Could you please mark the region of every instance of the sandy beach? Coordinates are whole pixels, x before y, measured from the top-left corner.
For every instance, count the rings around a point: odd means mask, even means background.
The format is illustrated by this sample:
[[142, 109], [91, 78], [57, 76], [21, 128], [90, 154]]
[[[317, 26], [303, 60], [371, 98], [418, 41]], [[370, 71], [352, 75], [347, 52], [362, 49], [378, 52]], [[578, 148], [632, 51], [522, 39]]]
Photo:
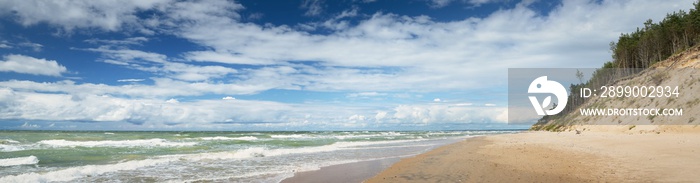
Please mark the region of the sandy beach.
[[584, 131], [580, 134], [573, 132], [526, 132], [517, 134], [499, 135], [476, 137], [442, 147], [417, 156], [403, 159], [365, 182], [603, 182], [694, 182], [700, 180], [700, 175], [696, 172], [700, 167], [700, 133], [692, 132], [621, 132], [617, 131], [599, 132]]

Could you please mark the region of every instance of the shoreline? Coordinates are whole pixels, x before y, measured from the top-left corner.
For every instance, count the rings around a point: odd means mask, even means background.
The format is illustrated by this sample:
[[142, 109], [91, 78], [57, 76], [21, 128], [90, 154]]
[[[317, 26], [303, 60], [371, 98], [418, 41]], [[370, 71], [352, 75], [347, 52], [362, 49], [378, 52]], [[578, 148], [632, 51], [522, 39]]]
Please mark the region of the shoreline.
[[288, 177], [280, 181], [280, 183], [315, 183], [338, 182], [361, 182], [375, 176], [395, 163], [400, 161], [403, 158], [397, 157], [389, 157], [391, 158], [386, 158], [348, 163], [327, 166], [321, 167], [317, 170], [295, 172], [292, 177]]
[[477, 137], [440, 147], [419, 155], [403, 159], [365, 182], [526, 182], [684, 182], [700, 181], [700, 174], [693, 172], [700, 168], [700, 148], [700, 133], [659, 133], [637, 134], [613, 132], [592, 132], [588, 131], [581, 134], [570, 132], [526, 132], [514, 134], [493, 135]]

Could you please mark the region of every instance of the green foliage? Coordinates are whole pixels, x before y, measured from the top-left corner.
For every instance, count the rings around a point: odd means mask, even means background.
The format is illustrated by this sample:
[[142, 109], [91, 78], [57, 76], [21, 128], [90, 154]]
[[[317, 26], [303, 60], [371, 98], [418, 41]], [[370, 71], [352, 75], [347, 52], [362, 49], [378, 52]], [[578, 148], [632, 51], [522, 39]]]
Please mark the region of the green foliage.
[[[558, 130], [562, 125], [552, 123], [564, 123], [564, 121], [554, 122], [554, 121], [575, 112], [587, 99], [578, 97], [581, 88], [598, 88], [620, 79], [636, 74], [658, 62], [667, 59], [671, 56], [686, 50], [700, 43], [700, 0], [694, 3], [694, 8], [686, 12], [682, 10], [668, 14], [664, 19], [657, 23], [650, 19], [644, 22], [642, 27], [631, 33], [622, 33], [616, 42], [611, 42], [609, 46], [612, 53], [612, 61], [605, 62], [602, 67], [594, 72], [590, 80], [576, 84], [572, 84], [570, 87], [569, 103], [561, 113], [553, 116], [545, 116], [539, 120], [530, 130], [545, 130], [549, 131]], [[663, 74], [658, 74], [653, 76], [652, 81], [659, 85], [667, 76]], [[656, 116], [648, 116], [649, 120], [653, 121]], [[582, 78], [581, 73], [576, 73], [577, 78]], [[693, 102], [688, 105], [694, 105], [699, 102]]]
[[610, 47], [613, 54], [613, 64], [615, 68], [647, 68], [657, 62], [665, 59], [674, 54], [679, 53], [697, 44], [700, 40], [700, 12], [698, 9], [700, 3], [696, 2], [695, 7], [688, 12], [681, 10], [677, 12], [669, 13], [660, 23], [655, 23], [650, 19], [643, 23], [644, 27], [638, 29], [634, 32], [621, 34], [616, 43], [612, 42]]

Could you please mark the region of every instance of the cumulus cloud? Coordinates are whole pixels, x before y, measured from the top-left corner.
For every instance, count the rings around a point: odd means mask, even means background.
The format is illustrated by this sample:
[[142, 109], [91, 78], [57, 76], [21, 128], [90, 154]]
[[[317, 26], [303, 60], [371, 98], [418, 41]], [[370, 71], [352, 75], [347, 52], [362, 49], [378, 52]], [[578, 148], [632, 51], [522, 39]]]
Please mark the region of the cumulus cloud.
[[[209, 49], [183, 53], [183, 58], [190, 61], [267, 66], [262, 69], [271, 69], [279, 65], [289, 65], [288, 61], [311, 61], [321, 63], [313, 68], [294, 67], [298, 70], [308, 69], [321, 73], [322, 79], [294, 73], [282, 82], [273, 81], [280, 87], [301, 86], [306, 89], [325, 91], [330, 90], [382, 91], [414, 89], [433, 91], [475, 89], [497, 85], [504, 86], [506, 67], [597, 67], [609, 58], [608, 43], [622, 32], [632, 31], [649, 17], [659, 21], [667, 12], [691, 5], [691, 1], [676, 2], [654, 1], [637, 2], [621, 1], [565, 1], [546, 16], [537, 13], [524, 2], [510, 9], [502, 9], [482, 18], [468, 18], [461, 20], [441, 22], [426, 16], [405, 16], [388, 13], [378, 13], [360, 19], [356, 25], [341, 21], [318, 22], [329, 27], [339, 27], [326, 34], [313, 34], [292, 25], [260, 25], [241, 22], [239, 12], [244, 7], [234, 2], [217, 0], [197, 2], [149, 2], [142, 5], [119, 6], [126, 10], [118, 10], [129, 17], [138, 11], [152, 9], [159, 13], [159, 17], [146, 17], [158, 30], [184, 38]], [[167, 57], [159, 54], [127, 49], [101, 47], [90, 50], [110, 55], [103, 62], [128, 66], [135, 64], [132, 60], [139, 58], [145, 61], [163, 62]], [[172, 65], [173, 70], [167, 77], [188, 81], [199, 81], [225, 76], [236, 72], [223, 68], [199, 68], [201, 72], [186, 72], [176, 71], [183, 65]], [[338, 18], [357, 16], [356, 8], [339, 13]], [[165, 67], [133, 67], [142, 70], [169, 69]], [[146, 25], [146, 20], [121, 20], [118, 22], [133, 22]], [[82, 23], [89, 27], [102, 27], [98, 24]], [[99, 5], [83, 5], [75, 8], [86, 8]], [[617, 17], [615, 22], [606, 21], [610, 17]], [[309, 6], [319, 1], [308, 1]], [[472, 3], [489, 3], [483, 0]], [[633, 16], [642, 13], [649, 16]]]
[[[304, 88], [317, 89], [328, 88], [339, 89], [351, 87], [352, 78], [364, 78], [355, 86], [364, 86], [364, 90], [402, 90], [406, 87], [433, 90], [449, 90], [484, 87], [484, 85], [503, 85], [507, 67], [598, 67], [605, 61], [609, 60], [608, 43], [622, 32], [632, 31], [649, 17], [659, 20], [668, 12], [676, 9], [681, 4], [690, 5], [691, 1], [683, 2], [647, 1], [643, 2], [613, 1], [594, 2], [586, 1], [564, 1], [562, 5], [556, 8], [547, 16], [541, 15], [523, 3], [511, 9], [499, 10], [484, 18], [468, 18], [463, 20], [444, 22], [435, 21], [426, 16], [405, 16], [388, 13], [376, 13], [354, 25], [341, 26], [345, 29], [332, 29], [331, 34], [313, 34], [284, 25], [259, 25], [239, 22], [235, 19], [223, 16], [207, 16], [211, 21], [198, 21], [194, 24], [179, 27], [179, 36], [213, 49], [209, 51], [195, 51], [187, 54], [191, 60], [210, 62], [255, 64], [266, 65], [272, 63], [283, 64], [291, 60], [313, 61], [320, 62], [329, 71], [336, 67], [367, 69], [387, 67], [394, 68], [392, 72], [376, 73], [358, 72], [329, 78], [322, 86], [309, 86]], [[615, 22], [607, 21], [610, 17], [617, 17]], [[650, 15], [641, 17], [636, 14]], [[398, 80], [402, 82], [386, 82]]]
[[202, 100], [182, 102], [172, 99], [166, 100], [144, 99], [127, 99], [105, 95], [96, 95], [88, 94], [79, 99], [69, 94], [57, 94], [17, 91], [7, 88], [0, 88], [0, 115], [0, 119], [50, 120], [55, 121], [125, 121], [136, 124], [169, 125], [183, 123], [187, 123], [194, 126], [225, 122], [252, 123], [259, 122], [282, 123], [288, 125], [295, 125], [305, 121], [310, 123], [331, 125], [343, 123], [354, 114], [364, 115], [365, 109], [357, 109], [356, 107], [324, 106], [309, 104], [291, 104], [263, 101], [237, 100], [226, 101], [218, 100]]
[[105, 95], [96, 95], [88, 94], [79, 99], [70, 94], [40, 93], [13, 90], [8, 88], [0, 88], [0, 119], [50, 120], [55, 121], [124, 121], [136, 124], [148, 124], [163, 127], [181, 124], [195, 127], [217, 123], [235, 122], [244, 124], [262, 122], [275, 123], [281, 126], [311, 125], [316, 127], [351, 126], [365, 126], [375, 124], [389, 124], [402, 123], [408, 125], [424, 125], [455, 122], [467, 123], [502, 122], [498, 117], [505, 109], [498, 108], [456, 107], [445, 104], [413, 105], [401, 105], [389, 110], [379, 110], [373, 107], [366, 107], [318, 104], [291, 104], [263, 101], [239, 100], [201, 100], [182, 102], [172, 98], [167, 100], [145, 99], [128, 99]]
[[23, 25], [28, 26], [43, 23], [59, 27], [66, 31], [71, 31], [77, 28], [97, 28], [107, 31], [116, 31], [126, 27], [143, 28], [139, 23], [140, 19], [134, 14], [140, 10], [146, 10], [156, 8], [163, 5], [168, 4], [171, 0], [138, 0], [116, 1], [76, 1], [72, 0], [66, 1], [33, 1], [11, 0], [9, 1], [0, 1], [0, 15], [10, 15], [15, 16], [17, 21]]
[[117, 82], [140, 82], [146, 80], [144, 79], [121, 79], [117, 80]]
[[18, 73], [38, 75], [57, 76], [61, 76], [61, 74], [67, 72], [67, 68], [62, 65], [58, 64], [58, 62], [54, 60], [49, 60], [31, 57], [29, 56], [12, 54], [3, 56], [3, 60], [0, 60], [0, 72], [14, 72]]
[[391, 118], [384, 121], [399, 123], [416, 123], [420, 124], [439, 123], [451, 122], [470, 123], [506, 123], [507, 121], [500, 117], [508, 108], [489, 108], [469, 106], [451, 106], [448, 104], [431, 104], [429, 105], [399, 105], [393, 109], [393, 114], [389, 114]]
[[154, 85], [130, 84], [117, 86], [101, 84], [85, 83], [77, 84], [73, 81], [69, 80], [65, 80], [56, 82], [41, 82], [12, 80], [6, 81], [0, 81], [0, 87], [4, 87], [39, 92], [54, 92], [70, 94], [79, 96], [84, 95], [103, 95], [124, 96], [130, 98], [167, 98], [179, 96], [199, 96], [207, 94], [240, 95], [252, 94], [271, 89], [273, 87], [263, 84], [250, 83], [240, 84], [231, 84], [204, 82], [188, 82], [164, 78], [150, 78], [154, 81]]

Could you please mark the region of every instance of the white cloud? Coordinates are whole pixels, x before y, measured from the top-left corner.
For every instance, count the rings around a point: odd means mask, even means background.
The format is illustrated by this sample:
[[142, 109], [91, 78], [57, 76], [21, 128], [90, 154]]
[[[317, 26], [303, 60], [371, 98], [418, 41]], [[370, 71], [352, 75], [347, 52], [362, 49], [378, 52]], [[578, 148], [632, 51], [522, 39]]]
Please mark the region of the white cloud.
[[376, 120], [380, 121], [384, 119], [387, 115], [388, 113], [385, 111], [380, 111], [376, 113], [375, 118]]
[[254, 13], [250, 14], [247, 18], [249, 20], [256, 20], [260, 19], [264, 17], [264, 14], [262, 13]]
[[9, 45], [11, 44], [7, 41], [3, 41], [5, 40], [1, 41], [0, 42], [0, 48], [6, 48], [4, 49], [11, 48], [13, 47]]
[[16, 20], [24, 26], [28, 26], [43, 23], [59, 27], [66, 31], [71, 31], [77, 28], [91, 28], [96, 27], [108, 31], [116, 31], [126, 27], [133, 27], [140, 28], [139, 19], [135, 14], [138, 10], [144, 10], [153, 9], [169, 3], [169, 0], [139, 0], [117, 1], [78, 1], [74, 0], [62, 1], [30, 1], [12, 0], [10, 1], [0, 1], [0, 15], [9, 15], [16, 16]]
[[[505, 1], [503, 0], [468, 0], [468, 3], [472, 5], [477, 7], [484, 4], [492, 3], [496, 2]], [[526, 1], [533, 1], [531, 0], [524, 0], [523, 3], [528, 3], [528, 4], [530, 3]]]
[[221, 98], [224, 100], [235, 100], [236, 98], [230, 96], [226, 96], [226, 97]]
[[206, 62], [216, 62], [230, 64], [236, 64], [257, 65], [264, 65], [276, 63], [271, 60], [239, 57], [233, 54], [227, 52], [207, 51], [193, 51], [185, 54], [185, 57], [189, 60], [193, 61]]
[[439, 8], [444, 7], [448, 5], [454, 1], [452, 0], [430, 0], [430, 5], [435, 8]]
[[342, 11], [340, 14], [335, 17], [335, 19], [339, 19], [351, 17], [356, 17], [358, 14], [359, 8], [357, 7], [352, 7], [351, 9]]
[[19, 127], [26, 128], [37, 128], [42, 127], [36, 124], [30, 124], [29, 122], [25, 122], [24, 124]]
[[221, 66], [197, 66], [188, 64], [178, 63], [166, 63], [155, 71], [161, 70], [169, 73], [170, 77], [182, 80], [189, 81], [203, 81], [208, 80], [212, 78], [221, 78], [230, 74], [239, 72], [235, 69]]
[[346, 96], [350, 98], [354, 98], [361, 97], [361, 98], [372, 97], [384, 96], [388, 95], [386, 93], [372, 92], [360, 92], [356, 93], [351, 93]]
[[[300, 23], [300, 25], [319, 26], [330, 28], [330, 34], [312, 34], [294, 25], [260, 25], [240, 22], [238, 11], [243, 9], [242, 5], [227, 1], [209, 0], [200, 2], [146, 3], [142, 6], [131, 5], [117, 11], [129, 18], [134, 12], [148, 9], [157, 11], [163, 15], [134, 21], [129, 20], [117, 21], [139, 24], [143, 27], [156, 27], [160, 31], [178, 36], [210, 49], [182, 53], [185, 60], [206, 63], [211, 62], [266, 66], [261, 72], [249, 70], [250, 73], [266, 72], [280, 65], [289, 65], [288, 61], [312, 61], [320, 63], [313, 68], [291, 66], [297, 70], [311, 70], [318, 75], [290, 73], [281, 77], [282, 81], [274, 81], [271, 85], [282, 88], [293, 88], [297, 86], [312, 90], [394, 91], [407, 89], [429, 91], [476, 89], [495, 86], [505, 86], [506, 67], [597, 67], [609, 59], [608, 44], [623, 32], [632, 31], [649, 17], [659, 21], [666, 13], [693, 4], [690, 0], [682, 2], [648, 1], [641, 2], [615, 1], [592, 2], [586, 1], [565, 1], [546, 16], [540, 15], [528, 7], [529, 0], [511, 9], [502, 9], [482, 18], [468, 18], [463, 20], [440, 22], [426, 16], [405, 16], [387, 13], [378, 13], [359, 20], [357, 24], [350, 24], [337, 18], [358, 16], [355, 8], [341, 12], [330, 20], [313, 23]], [[123, 65], [151, 72], [160, 69], [169, 69], [164, 66], [143, 66], [138, 61], [164, 63], [168, 58], [160, 54], [119, 48], [102, 47], [89, 50], [109, 55], [103, 62]], [[226, 76], [237, 72], [223, 68], [200, 68], [188, 63], [185, 67], [199, 68], [199, 72], [181, 72], [182, 65], [172, 65], [173, 72], [163, 73], [167, 77], [188, 81], [202, 81]], [[101, 4], [78, 6], [74, 8], [103, 7]], [[83, 22], [78, 24], [90, 27], [102, 26]], [[615, 22], [607, 21], [610, 17], [617, 17]], [[488, 3], [483, 0], [472, 3]], [[309, 7], [315, 1], [308, 1]]]
[[94, 39], [89, 39], [85, 40], [85, 42], [93, 44], [98, 44], [117, 45], [140, 45], [144, 43], [144, 42], [148, 42], [149, 39], [145, 37], [132, 37], [121, 40], [109, 40], [93, 38]]
[[5, 55], [1, 61], [0, 59], [0, 72], [12, 72], [37, 75], [57, 76], [61, 76], [61, 73], [67, 72], [67, 69], [54, 60], [49, 60], [36, 58], [23, 55], [18, 55], [13, 54], [9, 55]]
[[[302, 77], [305, 88], [315, 90], [339, 90], [346, 89], [366, 91], [371, 90], [378, 91], [416, 89], [433, 91], [475, 89], [497, 85], [504, 86], [507, 67], [598, 67], [609, 59], [608, 44], [623, 32], [632, 31], [647, 18], [661, 19], [668, 12], [681, 7], [690, 7], [691, 1], [683, 2], [648, 1], [642, 2], [612, 1], [595, 2], [566, 1], [547, 16], [540, 15], [524, 4], [519, 5], [512, 9], [499, 10], [484, 18], [470, 18], [457, 21], [439, 22], [425, 16], [413, 17], [382, 13], [377, 13], [355, 25], [344, 25], [327, 35], [313, 34], [284, 25], [275, 26], [240, 23], [234, 19], [223, 16], [207, 16], [211, 21], [199, 21], [195, 24], [178, 27], [177, 35], [213, 49], [212, 51], [198, 51], [187, 53], [189, 59], [199, 61], [268, 65], [272, 63], [284, 64], [288, 61], [317, 61], [328, 67], [313, 68], [327, 76], [322, 78]], [[368, 69], [389, 67], [391, 71], [367, 73]], [[334, 74], [333, 70], [343, 70], [344, 74]], [[608, 21], [610, 17], [618, 17], [615, 22]], [[340, 21], [330, 25], [341, 25]], [[638, 14], [649, 15], [642, 18]]]
[[32, 50], [36, 52], [40, 52], [42, 50], [43, 46], [43, 45], [37, 43], [27, 42], [24, 42], [17, 44], [22, 47], [28, 47], [32, 49]]
[[117, 80], [117, 82], [141, 82], [145, 80], [146, 79], [121, 79]]
[[83, 50], [96, 52], [100, 53], [108, 59], [112, 60], [121, 61], [127, 63], [142, 63], [146, 62], [163, 63], [167, 62], [166, 60], [167, 56], [161, 54], [137, 50], [125, 49], [113, 49], [109, 46], [101, 46], [98, 48], [89, 48]]
[[385, 120], [385, 122], [406, 123], [417, 123], [421, 124], [450, 122], [469, 123], [491, 123], [489, 122], [503, 123], [508, 122], [500, 118], [499, 118], [504, 111], [507, 111], [507, 108], [489, 108], [465, 106], [451, 106], [448, 104], [431, 104], [429, 105], [400, 105], [393, 109], [393, 114], [389, 120]]
[[441, 102], [441, 99], [440, 98], [436, 98], [432, 100], [435, 102]]
[[4, 49], [15, 48], [28, 48], [35, 52], [39, 52], [42, 51], [43, 45], [38, 43], [34, 43], [29, 41], [24, 40], [26, 41], [19, 43], [12, 43], [8, 41], [4, 40], [2, 41], [0, 41], [0, 48], [6, 48]]
[[[50, 120], [55, 121], [124, 121], [136, 124], [145, 124], [163, 127], [164, 126], [181, 124], [191, 126], [204, 126], [223, 122], [242, 123], [269, 122], [284, 126], [310, 125], [316, 127], [335, 127], [339, 125], [364, 126], [371, 124], [386, 124], [403, 123], [407, 125], [423, 125], [458, 122], [462, 123], [499, 122], [499, 117], [505, 109], [500, 108], [466, 107], [451, 107], [446, 104], [414, 105], [400, 105], [391, 110], [378, 110], [374, 107], [366, 107], [320, 104], [288, 104], [275, 102], [243, 100], [199, 100], [182, 102], [172, 98], [167, 100], [147, 99], [127, 99], [106, 95], [99, 95], [87, 94], [78, 99], [71, 94], [39, 93], [15, 90], [7, 88], [0, 88], [0, 115], [0, 119]], [[354, 124], [345, 124], [349, 122]]]
[[472, 103], [456, 103], [458, 104], [454, 104], [454, 106], [471, 106], [474, 104]]
[[154, 85], [133, 84], [114, 86], [102, 84], [82, 83], [77, 85], [74, 81], [67, 80], [56, 82], [45, 82], [23, 81], [12, 80], [8, 81], [0, 81], [0, 87], [39, 92], [56, 92], [70, 94], [77, 96], [92, 95], [100, 95], [127, 96], [131, 98], [167, 98], [179, 96], [199, 96], [207, 94], [240, 95], [252, 94], [271, 89], [273, 86], [266, 85], [265, 83], [253, 83], [231, 84], [204, 82], [189, 82], [181, 81], [165, 78], [150, 78], [154, 81]]
[[103, 58], [103, 62], [111, 64], [119, 65], [134, 69], [151, 72], [157, 74], [163, 74], [171, 78], [188, 81], [203, 81], [215, 78], [221, 78], [230, 74], [237, 73], [238, 71], [232, 68], [220, 66], [201, 66], [170, 61], [166, 55], [156, 53], [127, 49], [123, 48], [119, 49], [113, 49], [109, 46], [100, 46], [102, 47], [85, 49], [84, 50], [102, 53], [105, 58]]
[[[168, 125], [168, 123], [181, 123], [194, 126], [208, 125], [212, 123], [229, 122], [241, 123], [256, 122], [263, 122], [278, 123], [291, 126], [307, 123], [312, 124], [334, 126], [345, 122], [354, 115], [364, 116], [367, 110], [354, 107], [330, 106], [322, 106], [310, 104], [290, 104], [262, 101], [236, 100], [225, 101], [219, 100], [202, 100], [182, 102], [172, 99], [167, 100], [139, 99], [127, 99], [104, 95], [86, 95], [77, 101], [74, 96], [67, 94], [54, 94], [17, 91], [7, 88], [0, 88], [0, 115], [0, 119], [49, 120], [56, 121], [125, 121], [137, 124], [146, 124], [159, 126]], [[368, 118], [357, 116], [359, 120]]]
[[303, 0], [301, 7], [302, 8], [307, 10], [304, 15], [309, 16], [317, 16], [321, 14], [323, 12], [324, 4], [323, 0]]

